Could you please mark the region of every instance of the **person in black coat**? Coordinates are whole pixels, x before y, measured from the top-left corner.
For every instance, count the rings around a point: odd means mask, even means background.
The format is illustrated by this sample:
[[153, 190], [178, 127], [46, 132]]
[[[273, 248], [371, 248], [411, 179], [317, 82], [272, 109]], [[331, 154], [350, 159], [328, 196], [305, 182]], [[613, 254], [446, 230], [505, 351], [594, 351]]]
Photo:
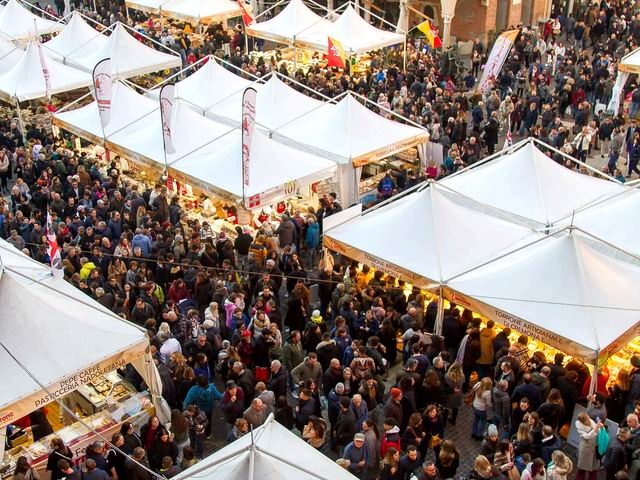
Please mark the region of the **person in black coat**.
[[340, 400], [340, 412], [333, 428], [333, 434], [331, 444], [332, 451], [340, 447], [344, 448], [353, 438], [356, 432], [356, 421], [354, 412], [350, 407], [350, 399], [346, 397], [342, 397]]
[[288, 382], [288, 378], [286, 370], [279, 360], [273, 360], [271, 363], [271, 378], [268, 386], [268, 390], [272, 391], [276, 399], [282, 396], [286, 397], [287, 393]]
[[169, 432], [163, 427], [158, 429], [158, 433], [153, 445], [153, 449], [150, 455], [150, 466], [155, 470], [159, 470], [162, 466], [162, 459], [166, 456], [171, 457], [173, 464], [176, 465], [179, 452], [178, 448], [175, 442], [170, 439]]
[[491, 117], [487, 123], [484, 128], [485, 140], [487, 146], [488, 152], [491, 156], [495, 151], [495, 147], [498, 142], [499, 121], [497, 120], [497, 116], [498, 112], [492, 112]]

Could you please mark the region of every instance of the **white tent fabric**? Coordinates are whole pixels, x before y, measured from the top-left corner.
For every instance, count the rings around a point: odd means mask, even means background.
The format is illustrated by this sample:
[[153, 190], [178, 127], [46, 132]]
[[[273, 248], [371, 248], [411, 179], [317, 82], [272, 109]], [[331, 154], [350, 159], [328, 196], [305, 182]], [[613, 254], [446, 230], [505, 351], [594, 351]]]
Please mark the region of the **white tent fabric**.
[[0, 13], [0, 34], [7, 38], [14, 40], [20, 40], [35, 37], [38, 35], [54, 33], [63, 29], [64, 23], [44, 18], [34, 14], [21, 3], [17, 0], [9, 0]]
[[306, 480], [353, 480], [357, 478], [277, 422], [271, 414], [262, 426], [258, 427], [251, 433], [243, 436], [174, 477], [175, 480], [199, 479], [252, 480], [285, 479]]
[[629, 188], [625, 192], [591, 207], [576, 212], [575, 217], [567, 220], [567, 224], [571, 223], [590, 234], [632, 254], [640, 256], [640, 244], [638, 240], [640, 236], [640, 225], [636, 218], [636, 214], [640, 209], [640, 191], [634, 188]]
[[[198, 70], [183, 80], [175, 83], [175, 98], [188, 102], [193, 109], [201, 113], [211, 110], [215, 111], [216, 106], [223, 101], [228, 100], [230, 96], [234, 95], [241, 100], [243, 91], [250, 85], [259, 90], [260, 86], [233, 73], [218, 63], [213, 57], [209, 57], [205, 64], [201, 66]], [[159, 89], [149, 91], [149, 96], [159, 98]]]
[[[1, 262], [0, 291], [0, 371], [4, 384], [0, 391], [0, 410], [3, 414], [0, 420], [0, 426], [6, 425], [43, 405], [72, 391], [98, 374], [108, 372], [144, 355], [149, 343], [145, 331], [121, 319], [62, 279], [54, 277], [48, 267], [26, 256], [4, 240], [0, 240], [0, 256]], [[53, 399], [43, 390], [33, 377], [52, 394]], [[73, 350], [73, 355], [64, 355], [65, 351]]]
[[91, 73], [97, 63], [106, 58], [110, 58], [113, 76], [119, 78], [128, 78], [138, 76], [157, 71], [181, 66], [181, 58], [177, 55], [166, 53], [147, 46], [134, 38], [123, 24], [118, 22], [110, 27], [111, 33], [106, 42], [103, 35], [96, 35], [92, 40], [86, 41], [83, 47], [75, 50], [68, 51], [66, 55], [64, 51], [56, 50], [55, 45], [51, 49], [64, 56], [65, 63], [82, 69]]
[[322, 25], [313, 27], [299, 33], [295, 39], [295, 44], [320, 51], [326, 51], [328, 47], [327, 38], [331, 37], [340, 42], [347, 55], [367, 52], [389, 46], [403, 43], [406, 35], [376, 28], [359, 15], [350, 4], [335, 22], [327, 28]]
[[[272, 130], [293, 122], [308, 113], [323, 105], [324, 102], [314, 99], [295, 90], [274, 75], [264, 84], [256, 84], [250, 85], [257, 89], [256, 108], [256, 121], [259, 126], [265, 129]], [[235, 125], [240, 125], [242, 118], [242, 101], [243, 89], [205, 111], [206, 115], [210, 118]]]
[[237, 2], [229, 0], [169, 0], [160, 7], [161, 15], [197, 24], [204, 23], [208, 24], [215, 21], [219, 22], [227, 19], [240, 16], [242, 12]]
[[602, 252], [580, 236], [563, 231], [519, 251], [505, 256], [476, 270], [449, 281], [444, 295], [456, 302], [521, 333], [528, 335], [530, 339], [542, 342], [593, 364], [596, 357], [605, 358], [617, 351], [640, 332], [640, 310], [637, 300], [637, 286], [640, 281], [640, 267]]
[[81, 58], [92, 53], [95, 50], [103, 50], [108, 42], [108, 37], [94, 29], [82, 16], [78, 11], [74, 11], [70, 19], [64, 29], [57, 35], [43, 44], [44, 47], [49, 55], [56, 60], [79, 67], [83, 66], [78, 63], [74, 63], [74, 59]]
[[[275, 16], [263, 22], [256, 23], [246, 28], [249, 35], [281, 43], [294, 44], [296, 36], [310, 29], [316, 29], [327, 32], [331, 25], [331, 21], [326, 19], [312, 11], [302, 0], [291, 0], [283, 10]], [[325, 37], [325, 50], [327, 46], [327, 42]]]
[[428, 140], [428, 133], [424, 130], [387, 119], [366, 108], [353, 96], [348, 94], [336, 105], [327, 103], [275, 132], [274, 137], [285, 142], [292, 141], [306, 146], [342, 164], [352, 162], [356, 167], [379, 160]]
[[113, 86], [111, 112], [111, 118], [103, 133], [96, 101], [79, 108], [54, 114], [54, 123], [68, 131], [95, 143], [101, 143], [107, 138], [140, 119], [145, 117], [158, 109], [158, 102], [137, 93], [126, 85], [120, 82], [115, 82]]
[[[36, 44], [30, 43], [14, 67], [0, 75], [0, 95], [4, 100], [9, 101], [16, 99], [23, 101], [46, 97], [47, 92], [45, 77]], [[91, 76], [86, 73], [52, 60], [43, 49], [43, 54], [50, 78], [50, 93], [55, 94], [86, 87], [91, 84]]]
[[24, 54], [23, 50], [19, 48], [11, 42], [0, 37], [0, 72], [5, 72], [9, 70], [15, 66], [20, 60]]
[[578, 208], [621, 191], [625, 188], [613, 182], [581, 174], [556, 163], [542, 152], [531, 141], [524, 141], [520, 149], [441, 180], [442, 184], [463, 195], [471, 198], [478, 202], [535, 222], [542, 225], [552, 225], [556, 222], [571, 215]]
[[[525, 227], [501, 220], [460, 206], [448, 198], [436, 184], [430, 184], [419, 191], [410, 193], [399, 199], [370, 212], [365, 212], [343, 224], [324, 232], [324, 246], [423, 288], [429, 288], [465, 271], [520, 245], [529, 243], [542, 236]], [[415, 222], [401, 220], [408, 218], [421, 219]]]

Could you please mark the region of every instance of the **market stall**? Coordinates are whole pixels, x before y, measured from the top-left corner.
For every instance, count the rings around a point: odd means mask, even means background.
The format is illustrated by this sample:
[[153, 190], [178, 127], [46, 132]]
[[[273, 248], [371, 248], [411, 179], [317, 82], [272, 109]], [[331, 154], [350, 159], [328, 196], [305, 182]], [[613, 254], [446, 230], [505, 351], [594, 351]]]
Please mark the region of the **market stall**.
[[[59, 113], [54, 118], [55, 124], [93, 142], [102, 143], [110, 150], [121, 155], [132, 164], [139, 164], [149, 180], [158, 178], [166, 172], [170, 176], [169, 187], [174, 193], [180, 192], [186, 210], [203, 214], [212, 221], [219, 217], [223, 206], [228, 203], [258, 212], [263, 208], [292, 197], [311, 198], [310, 185], [336, 176], [335, 162], [293, 148], [272, 140], [258, 129], [254, 134], [251, 149], [250, 180], [243, 188], [241, 157], [241, 126], [231, 126], [215, 122], [191, 110], [185, 102], [175, 100], [171, 115], [172, 139], [175, 150], [165, 156], [158, 102], [133, 92], [128, 86], [117, 83], [114, 89], [111, 120], [102, 138], [96, 102], [72, 111]], [[199, 200], [201, 193], [216, 200], [208, 207], [201, 207]], [[216, 230], [234, 228], [220, 217]], [[275, 158], [279, 167], [273, 169]], [[137, 111], [132, 119], [131, 111]], [[247, 222], [251, 223], [251, 211]], [[125, 171], [133, 170], [128, 166]]]
[[[104, 435], [116, 430], [125, 419], [140, 424], [153, 413], [155, 404], [161, 417], [166, 419], [166, 406], [161, 399], [161, 382], [157, 371], [148, 354], [149, 343], [145, 331], [115, 315], [62, 279], [52, 276], [50, 268], [26, 256], [4, 240], [0, 240], [0, 308], [3, 312], [0, 322], [5, 324], [0, 330], [0, 368], [4, 382], [0, 394], [0, 428], [18, 424], [20, 419], [36, 409], [44, 408], [50, 411], [56, 433], [69, 443], [77, 458], [84, 454], [83, 447], [95, 439], [96, 431]], [[50, 449], [48, 436], [34, 443], [31, 438], [13, 438], [16, 442], [13, 449], [5, 452], [0, 471], [12, 471], [17, 456], [26, 455], [37, 469], [43, 469]], [[130, 363], [136, 368], [152, 392], [138, 392], [114, 372]], [[59, 403], [67, 405], [80, 420], [59, 407]], [[70, 348], [74, 355], [64, 355]]]
[[36, 15], [30, 11], [31, 6], [28, 2], [24, 2], [17, 0], [9, 0], [0, 11], [0, 35], [11, 40], [24, 40], [46, 34], [50, 34], [62, 30], [64, 26], [62, 20], [58, 21], [52, 18], [47, 18]]
[[[39, 46], [31, 41], [24, 52], [17, 50], [22, 53], [20, 59], [11, 67], [0, 73], [0, 99], [10, 103], [19, 102], [41, 98], [60, 93], [88, 87], [91, 83], [91, 76], [87, 73], [81, 71], [53, 60], [43, 51], [39, 53]], [[48, 71], [48, 79], [43, 71], [42, 62], [46, 64]]]
[[274, 480], [286, 478], [300, 480], [356, 480], [355, 476], [280, 424], [275, 419], [271, 413], [265, 423], [248, 434], [241, 437], [220, 450], [174, 477], [177, 480], [184, 480], [192, 478], [218, 478], [228, 480]]
[[162, 51], [152, 48], [137, 40], [130, 32], [130, 27], [118, 22], [112, 25], [103, 33], [95, 31], [95, 35], [91, 36], [88, 28], [94, 30], [78, 15], [74, 15], [68, 31], [63, 35], [54, 38], [44, 44], [45, 48], [61, 61], [67, 65], [73, 66], [87, 72], [92, 72], [96, 64], [107, 57], [111, 59], [112, 74], [114, 78], [127, 78], [139, 76], [158, 71], [182, 66], [182, 61], [179, 55], [166, 48]]
[[563, 219], [570, 218], [575, 210], [624, 190], [618, 182], [608, 180], [607, 176], [592, 177], [567, 168], [555, 162], [537, 147], [534, 140], [528, 139], [520, 142], [507, 152], [503, 152], [475, 164], [441, 180], [442, 185], [485, 206], [489, 206], [517, 219], [538, 226], [551, 226]]
[[617, 115], [621, 104], [626, 104], [624, 111], [628, 113], [630, 100], [630, 91], [628, 96], [623, 96], [625, 86], [631, 74], [640, 74], [640, 48], [638, 48], [623, 57], [617, 65], [617, 74], [615, 83], [613, 87], [611, 99], [606, 109], [616, 115]]
[[[417, 159], [417, 151], [413, 148], [428, 141], [429, 135], [426, 130], [391, 120], [371, 111], [361, 103], [367, 100], [354, 93], [348, 92], [336, 98], [337, 104], [325, 103], [277, 129], [272, 134], [273, 138], [287, 144], [303, 146], [340, 164], [340, 199], [344, 205], [357, 203], [370, 192], [375, 191], [379, 180], [384, 176], [385, 171], [376, 166], [380, 161], [413, 149], [414, 156], [394, 159], [396, 163], [389, 164], [394, 167], [404, 166], [411, 167]], [[368, 177], [366, 184], [361, 181], [363, 176]], [[374, 165], [370, 170], [369, 164]]]
[[629, 261], [629, 255], [594, 239], [590, 242], [570, 229], [566, 229], [516, 251], [509, 253], [460, 275], [447, 279], [444, 291], [445, 298], [529, 337], [532, 341], [532, 352], [547, 346], [570, 355], [592, 365], [608, 365], [610, 378], [615, 379], [618, 368], [628, 365], [628, 345], [632, 340], [638, 345], [640, 332], [640, 310], [638, 306], [636, 287], [640, 279], [640, 266]]

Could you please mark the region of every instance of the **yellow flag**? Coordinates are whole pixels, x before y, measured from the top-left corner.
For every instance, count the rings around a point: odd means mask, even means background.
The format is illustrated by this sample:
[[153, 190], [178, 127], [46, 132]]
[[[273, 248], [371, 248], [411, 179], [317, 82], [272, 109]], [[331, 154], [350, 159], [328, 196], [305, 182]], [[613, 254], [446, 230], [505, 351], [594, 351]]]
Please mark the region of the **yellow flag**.
[[437, 32], [432, 28], [430, 20], [427, 20], [417, 25], [417, 29], [424, 33], [432, 48], [442, 48], [442, 42]]

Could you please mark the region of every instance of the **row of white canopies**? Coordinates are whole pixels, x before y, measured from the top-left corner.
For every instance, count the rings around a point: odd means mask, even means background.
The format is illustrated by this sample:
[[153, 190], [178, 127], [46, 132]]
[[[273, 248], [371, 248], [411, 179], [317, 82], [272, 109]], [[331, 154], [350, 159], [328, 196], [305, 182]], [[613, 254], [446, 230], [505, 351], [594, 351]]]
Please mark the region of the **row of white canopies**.
[[[157, 50], [144, 44], [135, 38], [128, 27], [119, 22], [100, 32], [88, 24], [79, 12], [72, 13], [68, 23], [56, 22], [39, 17], [28, 10], [16, 0], [10, 0], [0, 12], [0, 86], [0, 97], [6, 101], [26, 101], [90, 86], [92, 81], [91, 73], [98, 62], [105, 58], [111, 58], [112, 75], [117, 78], [129, 78], [157, 71], [181, 66], [181, 58], [176, 54]], [[37, 34], [60, 32], [42, 45], [37, 44]], [[48, 85], [44, 70], [47, 69]]]
[[325, 232], [325, 246], [419, 286], [439, 292], [440, 296], [553, 347], [591, 363], [607, 358], [640, 333], [640, 307], [637, 301], [637, 286], [640, 282], [640, 248], [637, 242], [640, 231], [635, 216], [640, 206], [640, 191], [612, 181], [580, 174], [556, 163], [536, 147], [535, 140], [525, 140], [504, 154], [435, 183], [429, 183], [380, 207], [361, 214]]
[[[328, 11], [327, 15], [321, 16], [314, 12], [301, 0], [291, 0], [279, 14], [270, 19], [250, 25], [247, 29], [247, 34], [276, 42], [321, 51], [327, 51], [327, 37], [337, 40], [342, 46], [345, 52], [350, 55], [367, 52], [381, 48], [403, 43], [406, 37], [404, 33], [398, 33], [377, 28], [364, 19], [359, 13], [361, 7], [356, 7], [350, 3], [343, 5], [344, 10], [338, 15], [339, 9], [335, 11]], [[334, 22], [333, 17], [337, 17]]]
[[[167, 170], [169, 174], [224, 199], [237, 202], [250, 197], [253, 209], [294, 194], [304, 186], [341, 175], [341, 199], [345, 204], [357, 202], [358, 166], [390, 155], [427, 141], [428, 135], [424, 130], [387, 119], [366, 108], [354, 94], [346, 94], [335, 103], [316, 100], [291, 88], [275, 74], [263, 83], [246, 80], [232, 73], [210, 57], [202, 67], [184, 80], [175, 83], [175, 96], [170, 121], [174, 151], [165, 155], [157, 90], [142, 96], [124, 83], [116, 83], [113, 92], [110, 123], [102, 131], [96, 102], [76, 109], [57, 113], [54, 117], [54, 123], [64, 129], [128, 157], [158, 171]], [[252, 140], [249, 185], [243, 185], [241, 162], [241, 105], [243, 92], [249, 85], [257, 90], [256, 115], [257, 128]]]

